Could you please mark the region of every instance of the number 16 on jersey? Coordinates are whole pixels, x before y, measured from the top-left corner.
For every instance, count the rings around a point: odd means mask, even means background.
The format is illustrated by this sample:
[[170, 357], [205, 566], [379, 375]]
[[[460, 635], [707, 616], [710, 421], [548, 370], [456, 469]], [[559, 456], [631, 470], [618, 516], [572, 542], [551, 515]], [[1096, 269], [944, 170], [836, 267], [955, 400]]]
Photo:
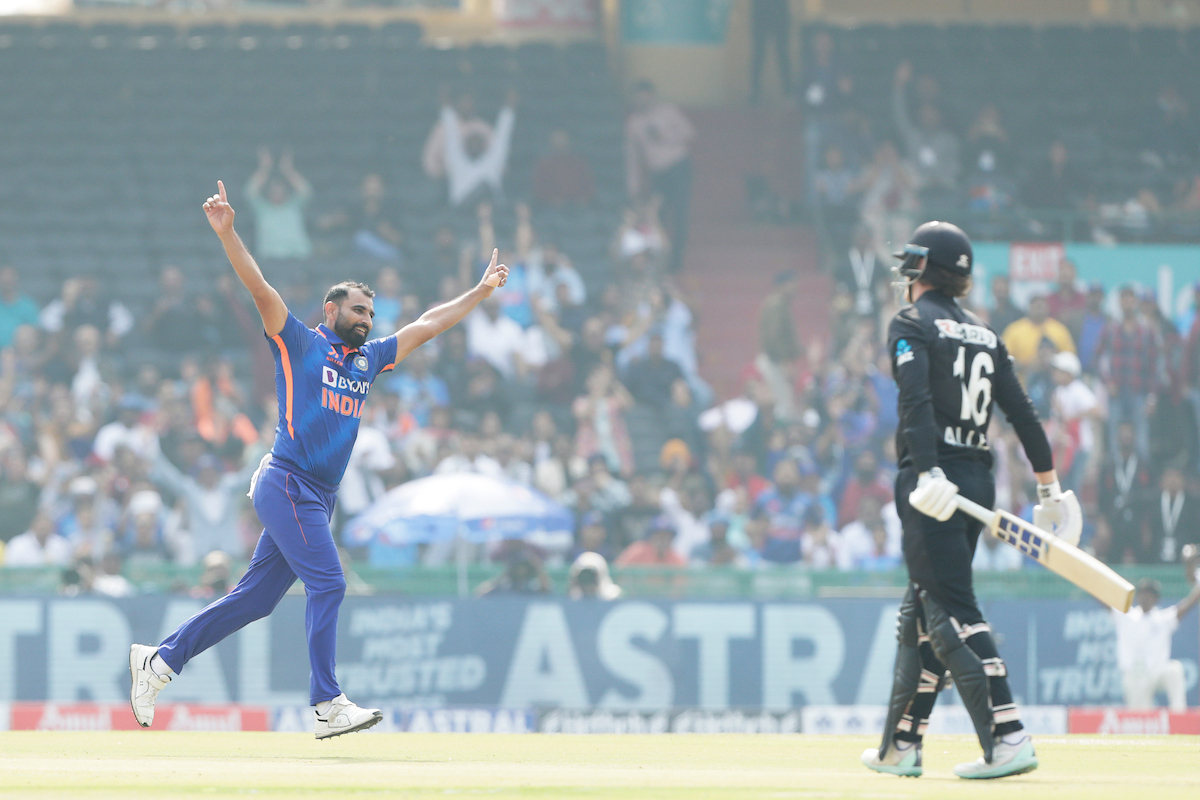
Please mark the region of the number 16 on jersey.
[[946, 428], [944, 438], [948, 444], [983, 448], [987, 446], [986, 432], [989, 421], [992, 398], [992, 384], [990, 376], [995, 372], [995, 364], [992, 354], [984, 350], [977, 351], [967, 365], [967, 346], [959, 346], [953, 366], [953, 375], [960, 380], [961, 394], [960, 419], [964, 425]]

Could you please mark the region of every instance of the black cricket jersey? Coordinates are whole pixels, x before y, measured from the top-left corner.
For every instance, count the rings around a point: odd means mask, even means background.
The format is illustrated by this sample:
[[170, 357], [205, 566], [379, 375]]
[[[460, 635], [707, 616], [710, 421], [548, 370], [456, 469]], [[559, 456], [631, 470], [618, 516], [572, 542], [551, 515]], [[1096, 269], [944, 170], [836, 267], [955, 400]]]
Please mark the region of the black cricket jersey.
[[894, 377], [899, 388], [899, 424], [896, 441], [899, 467], [913, 467], [921, 472], [960, 459], [976, 459], [991, 465], [992, 457], [987, 436], [994, 403], [999, 405], [1014, 428], [1036, 473], [1052, 469], [1051, 448], [1032, 403], [1018, 379], [1003, 341], [988, 325], [941, 292], [928, 290], [913, 304], [900, 310], [889, 324], [888, 343]]

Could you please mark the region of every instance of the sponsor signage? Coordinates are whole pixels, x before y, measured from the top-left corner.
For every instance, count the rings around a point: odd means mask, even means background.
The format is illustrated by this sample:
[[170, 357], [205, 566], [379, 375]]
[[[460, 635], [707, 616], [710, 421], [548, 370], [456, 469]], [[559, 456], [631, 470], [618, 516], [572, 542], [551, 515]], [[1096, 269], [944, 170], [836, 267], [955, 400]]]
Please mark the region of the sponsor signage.
[[[15, 703], [10, 708], [7, 722], [10, 730], [96, 731], [118, 730], [143, 730], [135, 720], [128, 705], [98, 704]], [[211, 706], [195, 705], [163, 704], [156, 707], [153, 730], [214, 732], [219, 731], [269, 731], [269, 713], [266, 708], [235, 705]]]
[[[824, 598], [803, 602], [629, 600], [609, 603], [542, 597], [418, 600], [378, 595], [347, 597], [342, 607], [338, 635], [338, 678], [345, 693], [360, 705], [410, 709], [570, 709], [624, 713], [684, 708], [733, 713], [784, 712], [819, 706], [882, 706], [888, 701], [894, 664], [896, 600]], [[78, 598], [0, 598], [0, 703], [126, 704], [128, 696], [128, 644], [159, 641], [203, 606], [191, 598], [146, 596], [126, 599]], [[1091, 601], [1009, 599], [983, 605], [1000, 644], [1016, 699], [1022, 705], [1102, 706], [1123, 701], [1111, 615]], [[271, 616], [253, 623], [191, 661], [164, 692], [163, 701], [195, 708], [243, 703], [257, 707], [307, 707], [309, 676], [302, 597], [286, 596]], [[1186, 625], [1174, 636], [1174, 657], [1183, 661], [1190, 704], [1197, 705], [1197, 636]], [[429, 725], [474, 725], [439, 717]], [[426, 722], [399, 721], [400, 728]]]
[[1195, 710], [1174, 714], [1165, 709], [1137, 709], [1111, 708], [1071, 708], [1069, 714], [1069, 733], [1111, 734], [1149, 734], [1153, 735], [1168, 734], [1200, 734], [1200, 711]]

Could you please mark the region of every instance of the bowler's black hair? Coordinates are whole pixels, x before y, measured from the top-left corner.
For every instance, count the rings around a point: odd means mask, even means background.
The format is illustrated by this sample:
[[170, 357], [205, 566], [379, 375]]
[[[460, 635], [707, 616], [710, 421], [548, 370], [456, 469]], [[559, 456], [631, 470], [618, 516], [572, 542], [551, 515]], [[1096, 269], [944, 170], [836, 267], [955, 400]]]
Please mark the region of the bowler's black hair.
[[972, 284], [971, 276], [949, 270], [927, 261], [925, 269], [922, 273], [919, 280], [945, 295], [952, 298], [964, 297], [970, 292]]
[[349, 281], [343, 281], [332, 286], [327, 292], [324, 299], [325, 304], [330, 301], [340, 304], [343, 299], [347, 297], [351, 289], [359, 289], [368, 297], [374, 297], [375, 293], [367, 284], [359, 282]]

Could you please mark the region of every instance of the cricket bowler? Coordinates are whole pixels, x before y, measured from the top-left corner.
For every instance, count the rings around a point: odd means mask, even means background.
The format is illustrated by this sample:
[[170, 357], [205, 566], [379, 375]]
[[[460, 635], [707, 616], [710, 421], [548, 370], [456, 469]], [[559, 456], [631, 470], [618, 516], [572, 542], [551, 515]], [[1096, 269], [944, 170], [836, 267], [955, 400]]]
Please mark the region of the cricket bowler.
[[373, 323], [373, 291], [363, 283], [345, 282], [334, 285], [325, 296], [324, 323], [311, 330], [290, 313], [277, 291], [266, 280], [234, 228], [234, 211], [228, 202], [223, 184], [218, 180], [218, 192], [202, 206], [233, 267], [256, 303], [275, 362], [279, 414], [273, 446], [251, 481], [250, 496], [264, 528], [245, 575], [228, 595], [219, 599], [182, 624], [157, 647], [134, 644], [130, 650], [131, 706], [140, 726], [152, 725], [156, 696], [191, 659], [249, 623], [270, 614], [298, 576], [307, 594], [306, 631], [311, 672], [310, 699], [316, 709], [315, 736], [323, 739], [368, 728], [383, 719], [380, 710], [360, 708], [343, 695], [335, 677], [337, 620], [346, 585], [330, 526], [338, 486], [347, 465], [370, 385], [380, 374], [388, 372], [416, 348], [459, 322], [508, 278], [507, 267], [497, 264], [496, 252], [480, 283], [458, 298], [426, 311], [419, 319], [390, 336], [367, 342]]
[[1076, 545], [1082, 528], [1082, 513], [1073, 492], [1062, 492], [1054, 469], [1050, 445], [1032, 404], [1016, 376], [1003, 341], [989, 326], [957, 303], [971, 287], [973, 251], [967, 235], [954, 224], [932, 221], [918, 227], [900, 254], [897, 270], [907, 305], [890, 321], [888, 345], [899, 393], [898, 462], [895, 497], [903, 528], [902, 548], [910, 580], [898, 617], [898, 648], [891, 696], [881, 746], [864, 751], [861, 762], [874, 771], [914, 777], [922, 774], [922, 738], [939, 691], [951, 676], [973, 723], [984, 754], [976, 761], [955, 766], [955, 775], [971, 779], [996, 778], [1030, 772], [1039, 766], [1031, 738], [1024, 730], [1006, 678], [1006, 668], [973, 592], [971, 561], [983, 524], [956, 509], [957, 494], [992, 509], [996, 490], [987, 435], [995, 401], [1013, 425], [1036, 475], [1039, 504], [1034, 509], [1034, 523]]

